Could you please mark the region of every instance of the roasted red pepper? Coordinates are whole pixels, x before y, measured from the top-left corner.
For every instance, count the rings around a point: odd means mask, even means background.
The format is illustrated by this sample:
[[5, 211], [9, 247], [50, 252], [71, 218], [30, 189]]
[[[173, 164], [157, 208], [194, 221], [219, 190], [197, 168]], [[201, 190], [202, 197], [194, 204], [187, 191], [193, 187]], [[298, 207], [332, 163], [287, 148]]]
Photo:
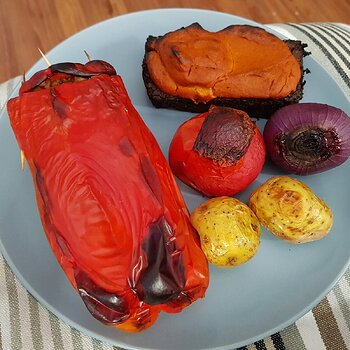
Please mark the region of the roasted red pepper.
[[262, 136], [256, 125], [245, 112], [231, 108], [212, 106], [208, 112], [195, 116], [181, 125], [176, 132], [171, 143], [169, 151], [169, 160], [172, 171], [182, 181], [207, 196], [222, 196], [235, 194], [245, 189], [259, 174], [264, 164], [266, 151]]
[[57, 64], [37, 73], [21, 87], [19, 96], [7, 102], [11, 124], [19, 145], [30, 167], [36, 192], [36, 198], [44, 230], [55, 255], [71, 283], [77, 290], [91, 314], [104, 323], [130, 331], [141, 331], [154, 323], [160, 311], [178, 312], [198, 298], [203, 297], [208, 284], [208, 265], [200, 246], [197, 235], [190, 223], [187, 208], [169, 167], [155, 139], [131, 103], [121, 78], [108, 63], [101, 61], [92, 61], [84, 65], [69, 63]]

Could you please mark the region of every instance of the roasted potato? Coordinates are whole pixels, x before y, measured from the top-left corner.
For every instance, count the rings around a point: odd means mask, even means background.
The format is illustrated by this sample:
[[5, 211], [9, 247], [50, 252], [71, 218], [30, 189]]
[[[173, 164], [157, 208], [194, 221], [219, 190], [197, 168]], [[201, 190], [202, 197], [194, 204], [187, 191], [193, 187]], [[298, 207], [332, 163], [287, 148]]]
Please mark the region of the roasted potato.
[[235, 266], [243, 263], [252, 258], [256, 253], [259, 247], [260, 241], [260, 225], [257, 218], [247, 205], [232, 197], [218, 197], [209, 200], [198, 206], [193, 212], [191, 216], [191, 222], [199, 234], [201, 242], [201, 246], [209, 262], [220, 267], [226, 267]]
[[276, 236], [294, 243], [303, 243], [318, 240], [324, 237], [330, 232], [333, 222], [333, 216], [331, 210], [324, 201], [316, 196], [310, 188], [300, 181], [287, 176], [277, 176], [269, 179], [252, 193], [249, 200], [249, 206], [254, 212], [263, 226], [264, 226]]

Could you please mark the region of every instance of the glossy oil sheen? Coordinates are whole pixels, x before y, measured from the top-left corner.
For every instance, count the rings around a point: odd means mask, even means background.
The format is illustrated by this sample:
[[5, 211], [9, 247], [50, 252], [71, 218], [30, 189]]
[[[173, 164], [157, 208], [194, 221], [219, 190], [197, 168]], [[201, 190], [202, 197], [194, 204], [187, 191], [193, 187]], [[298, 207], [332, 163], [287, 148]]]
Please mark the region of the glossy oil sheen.
[[[205, 299], [198, 301], [178, 315], [163, 314], [153, 327], [140, 334], [132, 335], [100, 324], [90, 316], [78, 295], [70, 286], [55, 259], [43, 234], [35, 206], [31, 177], [27, 169], [21, 173], [19, 152], [14, 138], [9, 127], [7, 113], [3, 112], [0, 122], [0, 156], [2, 167], [0, 174], [0, 220], [1, 250], [21, 281], [39, 301], [64, 320], [83, 332], [122, 347], [137, 349], [192, 349], [232, 349], [262, 338], [287, 326], [308, 311], [327, 293], [345, 270], [349, 262], [350, 237], [349, 233], [350, 219], [348, 212], [350, 205], [348, 178], [350, 167], [349, 162], [327, 172], [302, 178], [334, 211], [335, 219], [334, 227], [329, 236], [318, 242], [302, 245], [292, 245], [278, 239], [263, 229], [261, 233], [261, 246], [256, 256], [246, 264], [230, 270], [211, 267], [211, 281]], [[104, 59], [112, 63], [123, 77], [133, 103], [156, 136], [165, 155], [172, 136], [178, 126], [192, 115], [183, 112], [154, 109], [148, 99], [141, 79], [141, 65], [145, 41], [148, 35], [159, 35], [197, 21], [210, 30], [216, 30], [235, 23], [255, 23], [226, 14], [197, 10], [172, 10], [168, 9], [138, 13], [120, 17], [99, 24], [69, 39], [54, 49], [48, 56], [53, 63], [63, 61], [80, 61], [84, 58], [83, 49], [87, 50], [94, 58]], [[349, 102], [334, 81], [311, 57], [306, 57], [305, 66], [313, 72], [306, 76], [305, 94], [304, 101], [333, 104], [350, 114]], [[270, 163], [266, 163], [258, 179], [237, 197], [247, 203], [250, 192], [271, 176], [283, 173]], [[180, 185], [190, 210], [203, 202], [204, 198], [185, 186]], [[28, 75], [46, 66], [42, 59], [32, 69]], [[124, 144], [123, 148], [127, 153], [130, 147]], [[264, 121], [259, 121], [258, 125], [262, 129]], [[329, 179], [333, 182], [330, 188]]]
[[[92, 61], [85, 65], [62, 62], [45, 70], [47, 78], [42, 85], [36, 86], [37, 77], [44, 75], [41, 70], [22, 86], [19, 97], [10, 100], [7, 105], [11, 126], [32, 173], [35, 187], [38, 207], [44, 230], [54, 254], [71, 283], [78, 291], [91, 314], [101, 322], [112, 325], [122, 325], [133, 331], [143, 330], [153, 324], [160, 311], [177, 312], [204, 295], [209, 280], [207, 260], [199, 245], [197, 234], [191, 225], [186, 206], [169, 167], [153, 136], [145, 125], [129, 99], [122, 80], [110, 66], [111, 75], [105, 73], [106, 62]], [[90, 68], [96, 68], [88, 79], [75, 81], [75, 77], [90, 72]], [[184, 301], [182, 294], [189, 295], [188, 299]]]

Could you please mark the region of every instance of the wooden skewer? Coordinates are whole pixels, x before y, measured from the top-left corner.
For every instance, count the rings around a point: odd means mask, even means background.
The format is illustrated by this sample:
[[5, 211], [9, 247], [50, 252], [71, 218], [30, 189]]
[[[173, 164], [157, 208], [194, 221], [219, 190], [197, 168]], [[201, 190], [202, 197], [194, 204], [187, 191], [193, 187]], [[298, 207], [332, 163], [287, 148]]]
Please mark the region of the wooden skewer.
[[[21, 168], [23, 172], [25, 168], [25, 156], [23, 150], [20, 150], [21, 164]], [[50, 65], [51, 67], [51, 63], [50, 62], [45, 55], [41, 50], [39, 47], [38, 49], [41, 55], [49, 67]], [[23, 82], [25, 82], [26, 81], [25, 72], [23, 72]]]
[[86, 50], [84, 50], [84, 52], [88, 60], [88, 61], [92, 61], [92, 58]]
[[42, 52], [40, 48], [38, 48], [38, 50], [46, 63], [48, 66], [51, 66], [51, 63], [50, 62], [44, 53]]
[[[23, 172], [25, 168], [25, 160], [26, 162], [25, 156], [23, 150], [20, 150], [21, 164], [21, 168]], [[38, 48], [39, 51], [44, 60], [48, 66], [51, 66], [51, 64], [50, 62], [45, 55], [41, 50], [42, 49]], [[25, 72], [23, 72], [23, 82], [25, 82], [26, 81]]]
[[22, 171], [24, 171], [25, 165], [25, 156], [23, 150], [20, 151], [21, 159], [21, 167]]
[[[22, 171], [24, 171], [25, 165], [25, 158], [23, 150], [20, 150], [21, 166]], [[23, 81], [22, 82], [23, 84], [26, 80], [25, 71], [23, 71], [22, 78]]]

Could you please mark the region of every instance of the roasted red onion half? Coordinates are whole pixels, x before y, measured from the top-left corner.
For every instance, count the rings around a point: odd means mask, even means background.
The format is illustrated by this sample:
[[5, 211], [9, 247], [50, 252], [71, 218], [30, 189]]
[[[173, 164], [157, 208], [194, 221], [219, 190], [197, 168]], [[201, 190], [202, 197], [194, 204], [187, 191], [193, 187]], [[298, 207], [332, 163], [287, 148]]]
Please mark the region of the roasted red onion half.
[[277, 166], [290, 173], [301, 175], [307, 175], [322, 172], [335, 167], [345, 162], [350, 155], [350, 119], [345, 112], [337, 108], [325, 104], [313, 103], [301, 103], [284, 107], [277, 111], [266, 123], [263, 134], [267, 152], [271, 159]]

